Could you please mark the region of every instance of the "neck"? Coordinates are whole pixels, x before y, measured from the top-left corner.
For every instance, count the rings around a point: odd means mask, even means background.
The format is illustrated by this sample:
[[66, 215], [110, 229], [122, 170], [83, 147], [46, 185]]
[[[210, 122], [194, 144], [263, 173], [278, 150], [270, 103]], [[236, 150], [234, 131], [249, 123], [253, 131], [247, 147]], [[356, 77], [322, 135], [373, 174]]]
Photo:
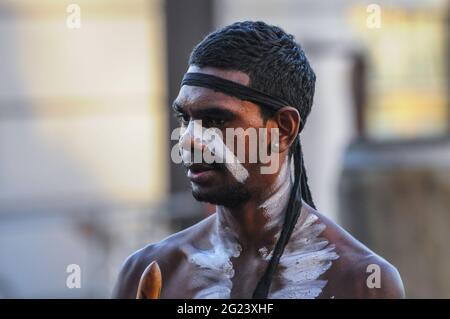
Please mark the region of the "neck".
[[278, 176], [270, 187], [258, 198], [247, 201], [245, 204], [239, 207], [230, 208], [222, 206], [217, 206], [218, 227], [219, 231], [224, 230], [232, 231], [234, 237], [238, 240], [240, 245], [245, 249], [254, 249], [258, 250], [264, 247], [273, 247], [275, 244], [284, 222], [284, 218], [292, 186], [290, 160], [286, 159], [280, 169]]

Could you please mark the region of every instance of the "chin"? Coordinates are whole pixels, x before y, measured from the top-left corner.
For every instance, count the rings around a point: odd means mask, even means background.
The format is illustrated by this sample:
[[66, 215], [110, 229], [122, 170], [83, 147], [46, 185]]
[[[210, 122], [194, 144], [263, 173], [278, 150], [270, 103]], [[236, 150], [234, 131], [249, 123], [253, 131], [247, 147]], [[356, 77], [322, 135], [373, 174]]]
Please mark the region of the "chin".
[[205, 190], [205, 189], [193, 186], [192, 189], [192, 196], [198, 201], [203, 202], [207, 202], [213, 204], [220, 205], [219, 194], [221, 193], [210, 190]]
[[192, 185], [192, 195], [197, 201], [210, 203], [210, 204], [223, 206], [228, 207], [235, 207], [241, 205], [247, 201], [250, 197], [249, 192], [240, 184], [236, 186], [226, 187], [219, 189], [215, 189], [203, 187], [200, 187], [196, 185]]

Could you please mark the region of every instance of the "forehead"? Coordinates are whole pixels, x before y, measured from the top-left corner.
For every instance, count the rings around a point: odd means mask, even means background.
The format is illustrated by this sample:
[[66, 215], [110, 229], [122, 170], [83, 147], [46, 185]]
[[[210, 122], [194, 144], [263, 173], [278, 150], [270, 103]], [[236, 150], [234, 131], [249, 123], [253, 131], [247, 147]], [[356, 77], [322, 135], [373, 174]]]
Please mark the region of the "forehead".
[[[174, 102], [175, 103], [183, 107], [183, 109], [195, 109], [207, 106], [218, 106], [226, 108], [236, 112], [248, 112], [259, 108], [252, 103], [247, 101], [243, 101], [239, 99], [211, 89], [202, 87], [183, 85], [180, 90], [178, 95]], [[196, 66], [190, 66], [187, 72], [198, 72], [213, 75], [245, 85], [249, 84], [250, 80], [248, 75], [239, 71], [222, 70], [215, 68], [200, 68]]]

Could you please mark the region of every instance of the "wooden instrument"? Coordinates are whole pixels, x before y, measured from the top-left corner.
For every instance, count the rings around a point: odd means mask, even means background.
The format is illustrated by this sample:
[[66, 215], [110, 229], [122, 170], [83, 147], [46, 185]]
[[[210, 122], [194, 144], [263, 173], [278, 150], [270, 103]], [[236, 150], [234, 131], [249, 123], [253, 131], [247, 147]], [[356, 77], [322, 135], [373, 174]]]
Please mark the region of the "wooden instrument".
[[137, 292], [136, 299], [159, 299], [162, 285], [162, 277], [160, 268], [157, 262], [153, 261], [147, 266], [142, 275], [139, 284]]

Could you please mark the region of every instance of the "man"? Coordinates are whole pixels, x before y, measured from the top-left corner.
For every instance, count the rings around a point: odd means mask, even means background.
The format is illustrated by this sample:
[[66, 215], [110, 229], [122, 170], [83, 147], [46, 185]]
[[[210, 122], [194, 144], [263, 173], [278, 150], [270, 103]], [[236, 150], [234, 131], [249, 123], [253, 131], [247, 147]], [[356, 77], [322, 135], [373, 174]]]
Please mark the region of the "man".
[[[194, 48], [179, 94], [173, 105], [182, 127], [180, 139], [181, 155], [191, 183], [193, 195], [197, 200], [216, 204], [216, 212], [196, 225], [140, 250], [128, 258], [120, 273], [113, 295], [118, 298], [135, 298], [142, 274], [150, 263], [158, 262], [163, 280], [160, 298], [404, 298], [403, 285], [396, 269], [315, 209], [308, 186], [301, 150], [300, 135], [312, 106], [314, 92], [315, 76], [304, 53], [293, 37], [277, 27], [258, 22], [247, 22], [236, 23], [213, 32]], [[244, 134], [244, 156], [237, 156], [237, 148], [219, 137], [212, 138], [207, 131], [211, 128], [225, 136], [228, 129], [241, 129], [245, 132], [255, 128], [266, 133], [258, 136], [256, 151], [249, 135]], [[214, 156], [214, 161], [194, 160], [196, 151]], [[260, 154], [267, 152], [269, 161]], [[257, 152], [257, 160], [249, 160]]]

